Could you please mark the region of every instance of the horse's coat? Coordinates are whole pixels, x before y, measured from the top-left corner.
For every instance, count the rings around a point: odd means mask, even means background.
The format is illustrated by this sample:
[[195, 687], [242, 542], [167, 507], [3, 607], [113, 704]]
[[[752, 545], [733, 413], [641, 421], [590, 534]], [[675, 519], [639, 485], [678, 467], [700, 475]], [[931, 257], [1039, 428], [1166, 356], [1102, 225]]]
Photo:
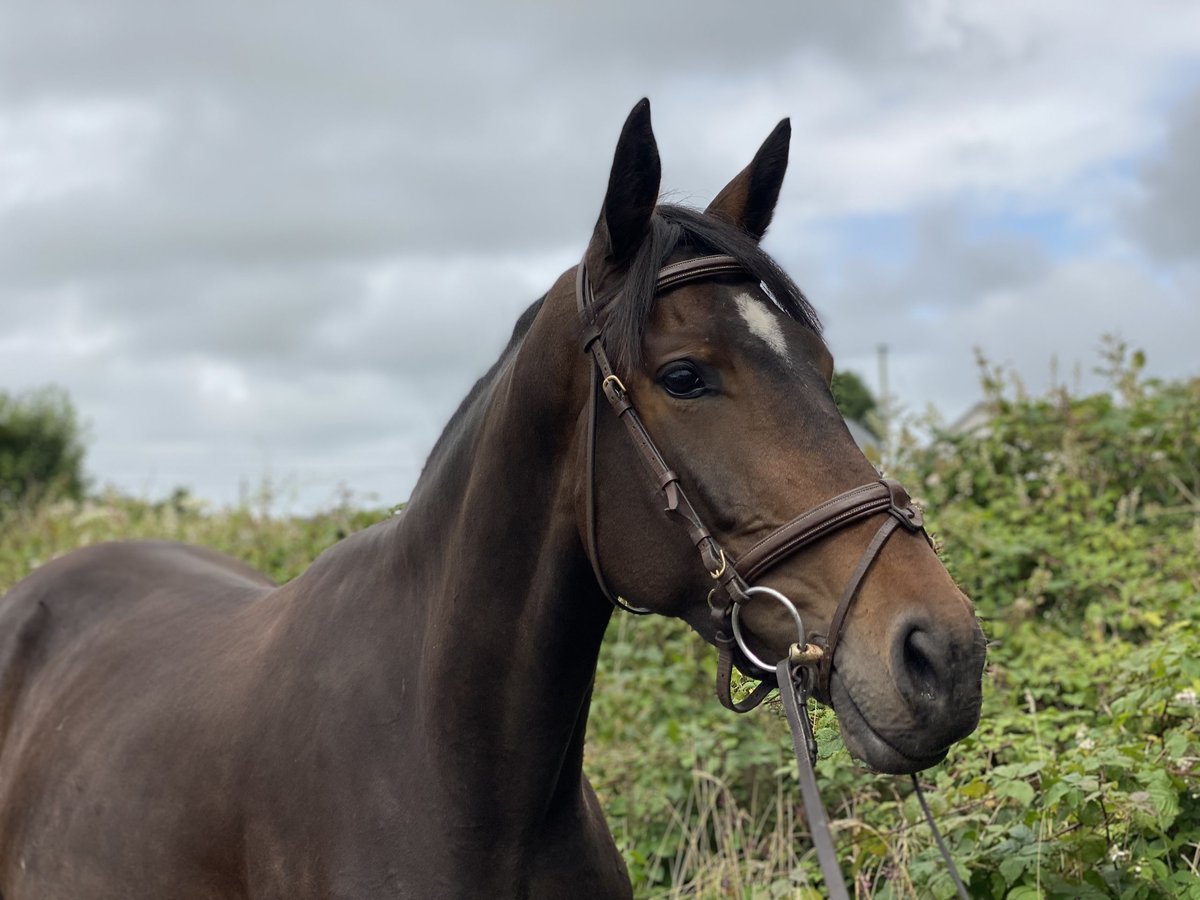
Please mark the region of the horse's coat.
[[[6, 900], [209, 900], [215, 898], [623, 897], [631, 893], [625, 870], [582, 769], [584, 737], [600, 642], [612, 611], [600, 594], [583, 542], [589, 375], [568, 272], [522, 316], [503, 355], [467, 396], [437, 443], [405, 512], [327, 549], [302, 576], [278, 588], [242, 564], [209, 550], [162, 542], [94, 545], [49, 562], [0, 600], [0, 894]], [[703, 215], [655, 205], [660, 175], [645, 101], [627, 120], [587, 259], [632, 399], [724, 545], [737, 552], [799, 511], [875, 475], [850, 438], [828, 392], [832, 363], [803, 299], [754, 245], [769, 224], [786, 165], [788, 130], [782, 125]], [[977, 723], [983, 643], [971, 609], [922, 539], [898, 534], [873, 568], [844, 631], [830, 689], [849, 748], [879, 769], [908, 772], [934, 762]], [[596, 431], [598, 552], [615, 591], [660, 613], [685, 618], [706, 640], [714, 639], [705, 601], [709, 581], [683, 534], [663, 515], [618, 422], [603, 416]], [[781, 565], [766, 580], [796, 598], [812, 631], [827, 627], [841, 583], [875, 524], [865, 520]], [[666, 261], [713, 251], [736, 254], [754, 276], [686, 285], [638, 308], [634, 288]], [[736, 298], [763, 279], [778, 302], [770, 308], [791, 358], [747, 331]], [[795, 637], [779, 608], [747, 605], [743, 617], [760, 655], [780, 654]], [[692, 398], [670, 393], [664, 372], [685, 363], [704, 387]]]

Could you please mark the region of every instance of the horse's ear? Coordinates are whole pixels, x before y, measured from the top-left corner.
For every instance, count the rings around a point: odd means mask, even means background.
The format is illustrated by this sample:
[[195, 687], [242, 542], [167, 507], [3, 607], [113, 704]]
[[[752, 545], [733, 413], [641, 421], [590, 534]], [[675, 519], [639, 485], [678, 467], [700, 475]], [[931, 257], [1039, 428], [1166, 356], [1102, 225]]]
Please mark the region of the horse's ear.
[[749, 165], [732, 180], [713, 200], [706, 212], [741, 228], [757, 239], [761, 239], [770, 224], [779, 195], [787, 166], [791, 131], [790, 120], [785, 118], [776, 127], [764, 142]]
[[593, 238], [593, 246], [602, 247], [610, 263], [622, 266], [631, 261], [647, 235], [651, 216], [657, 200], [661, 174], [661, 166], [656, 143], [651, 127], [649, 99], [642, 99], [632, 110], [626, 120], [617, 144], [603, 207]]

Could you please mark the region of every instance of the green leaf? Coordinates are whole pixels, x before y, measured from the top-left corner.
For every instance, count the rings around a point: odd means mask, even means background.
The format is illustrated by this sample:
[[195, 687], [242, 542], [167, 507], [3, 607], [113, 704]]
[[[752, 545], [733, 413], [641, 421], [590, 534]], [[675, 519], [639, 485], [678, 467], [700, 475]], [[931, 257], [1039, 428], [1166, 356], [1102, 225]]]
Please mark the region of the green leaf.
[[1022, 806], [1026, 807], [1032, 804], [1035, 794], [1034, 786], [1024, 781], [1007, 781], [997, 785], [996, 792], [1001, 797], [1012, 799]]
[[963, 797], [973, 800], [978, 799], [986, 795], [989, 791], [989, 785], [981, 778], [975, 778], [963, 787], [959, 788], [959, 792]]
[[1022, 885], [1013, 888], [1007, 896], [1007, 900], [1043, 900], [1042, 895], [1036, 887], [1030, 886]]
[[1164, 831], [1172, 826], [1180, 810], [1178, 793], [1166, 772], [1157, 771], [1149, 773], [1143, 782], [1145, 790], [1130, 795], [1130, 800], [1135, 804], [1136, 814], [1140, 813], [1146, 817], [1142, 820]]
[[1020, 855], [1013, 855], [1007, 857], [1001, 861], [998, 867], [1000, 874], [1004, 877], [1006, 884], [1011, 885], [1015, 883], [1028, 868], [1028, 859]]

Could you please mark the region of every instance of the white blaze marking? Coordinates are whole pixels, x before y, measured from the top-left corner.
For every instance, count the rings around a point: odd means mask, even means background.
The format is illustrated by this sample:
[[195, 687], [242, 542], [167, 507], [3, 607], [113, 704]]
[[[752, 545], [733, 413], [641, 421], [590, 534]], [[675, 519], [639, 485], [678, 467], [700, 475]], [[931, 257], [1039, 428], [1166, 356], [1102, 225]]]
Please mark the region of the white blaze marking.
[[740, 293], [734, 298], [740, 314], [752, 333], [764, 341], [767, 345], [784, 359], [788, 358], [786, 342], [779, 322], [765, 304], [757, 300], [748, 293]]

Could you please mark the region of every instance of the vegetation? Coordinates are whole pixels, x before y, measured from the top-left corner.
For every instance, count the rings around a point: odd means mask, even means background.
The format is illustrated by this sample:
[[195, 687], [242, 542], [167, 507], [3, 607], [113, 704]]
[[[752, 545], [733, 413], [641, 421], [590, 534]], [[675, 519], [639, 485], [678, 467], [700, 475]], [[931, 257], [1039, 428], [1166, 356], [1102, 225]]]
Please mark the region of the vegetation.
[[47, 499], [63, 497], [80, 499], [84, 488], [82, 465], [84, 450], [80, 429], [74, 409], [64, 391], [54, 388], [47, 388], [13, 396], [0, 390], [0, 511], [38, 496]]
[[177, 540], [213, 547], [247, 562], [277, 581], [286, 581], [303, 572], [319, 553], [337, 541], [389, 515], [389, 510], [356, 510], [346, 504], [311, 518], [272, 516], [270, 492], [243, 507], [212, 513], [185, 491], [179, 490], [163, 502], [147, 502], [112, 493], [80, 501], [62, 500], [19, 505], [0, 521], [0, 592], [5, 591], [35, 567], [74, 548], [104, 541], [147, 538]]
[[[982, 727], [923, 777], [938, 820], [974, 897], [1200, 898], [1200, 415], [1200, 380], [1161, 382], [1142, 378], [1143, 358], [1111, 343], [1103, 362], [1113, 390], [1080, 398], [1059, 391], [1031, 399], [1006, 373], [982, 366], [990, 422], [970, 435], [934, 432], [933, 441], [910, 442], [899, 474], [925, 504], [951, 570], [976, 603], [991, 641]], [[803, 822], [785, 724], [776, 706], [741, 718], [725, 712], [712, 697], [713, 653], [677, 622], [616, 616], [603, 650], [586, 761], [641, 897], [817, 898], [824, 895]], [[386, 514], [342, 508], [312, 519], [279, 519], [260, 509], [207, 514], [183, 494], [164, 504], [147, 504], [116, 497], [29, 505], [0, 525], [0, 591], [54, 553], [108, 537], [167, 536], [218, 546], [281, 578], [291, 577], [335, 539]], [[842, 858], [860, 896], [943, 898], [954, 894], [905, 779], [873, 775], [856, 766], [839, 741], [832, 712], [817, 711], [820, 779]]]
[[[1007, 374], [981, 364], [990, 423], [972, 434], [934, 433], [933, 443], [910, 441], [900, 476], [925, 502], [952, 571], [975, 601], [991, 641], [982, 726], [923, 780], [934, 788], [933, 806], [973, 897], [1200, 897], [1200, 614], [1200, 379], [1167, 383], [1142, 379], [1143, 356], [1110, 342], [1103, 358], [1112, 391], [1078, 398], [1059, 392], [1032, 399]], [[606, 647], [592, 720], [593, 749], [589, 764], [642, 892], [669, 896], [817, 897], [818, 872], [806, 841], [784, 726], [778, 716], [756, 715], [738, 721], [711, 702], [711, 654], [670, 623], [621, 620]], [[859, 771], [839, 742], [830, 712], [816, 716], [822, 758], [817, 769], [840, 845], [861, 896], [950, 897], [954, 893], [905, 781]]]
[[834, 373], [831, 386], [835, 402], [845, 418], [862, 423], [874, 434], [878, 435], [874, 414], [877, 408], [876, 400], [861, 378], [852, 371], [839, 371]]

